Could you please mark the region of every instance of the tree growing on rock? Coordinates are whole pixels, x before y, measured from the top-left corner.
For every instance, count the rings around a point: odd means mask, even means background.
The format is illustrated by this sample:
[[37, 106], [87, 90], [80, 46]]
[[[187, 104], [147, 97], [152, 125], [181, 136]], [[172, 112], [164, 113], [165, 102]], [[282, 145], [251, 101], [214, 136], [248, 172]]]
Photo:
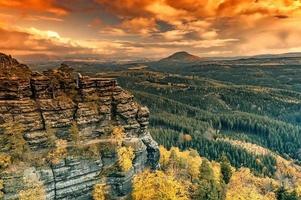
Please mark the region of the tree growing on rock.
[[126, 136], [125, 135], [124, 128], [120, 126], [116, 127], [114, 127], [112, 131], [111, 137], [112, 141], [116, 142], [118, 146], [121, 146], [123, 141], [124, 140]]
[[126, 172], [130, 170], [131, 169], [133, 164], [132, 165], [133, 160], [135, 157], [134, 151], [132, 147], [127, 147], [123, 146], [123, 142], [126, 136], [125, 133], [124, 128], [120, 126], [113, 128], [111, 136], [111, 140], [117, 144], [117, 149], [118, 165], [122, 171]]
[[32, 173], [28, 174], [30, 175], [24, 177], [23, 180], [25, 189], [20, 191], [19, 194], [19, 200], [46, 200], [46, 192], [43, 184], [39, 179], [36, 174]]
[[104, 184], [96, 184], [93, 189], [93, 194], [92, 192], [93, 200], [106, 200], [106, 192], [107, 192]]
[[2, 170], [8, 167], [11, 163], [11, 156], [7, 154], [3, 153], [0, 153], [0, 169], [2, 169]]
[[69, 130], [69, 132], [73, 143], [77, 148], [80, 144], [80, 138], [78, 126], [77, 126], [76, 122], [73, 122]]
[[59, 162], [67, 157], [67, 142], [66, 140], [58, 139], [55, 143], [55, 148], [51, 151], [49, 153], [47, 157], [49, 161], [53, 164], [56, 164], [61, 163]]
[[48, 126], [46, 126], [46, 136], [48, 140], [48, 147], [53, 148], [51, 147], [55, 147], [55, 143], [57, 139], [54, 129]]
[[118, 160], [118, 164], [122, 171], [126, 172], [130, 170], [131, 169], [133, 165], [132, 163], [135, 156], [134, 151], [132, 147], [119, 147], [117, 150]]
[[2, 179], [0, 179], [0, 199], [3, 199], [4, 198], [4, 194], [2, 190], [4, 189], [4, 184]]
[[3, 125], [1, 125], [1, 128], [4, 129], [4, 134], [8, 141], [7, 142], [8, 148], [13, 159], [16, 160], [22, 160], [22, 156], [24, 152], [28, 151], [27, 143], [24, 138], [23, 135], [25, 130], [24, 126], [18, 123], [13, 122], [11, 123], [7, 123]]

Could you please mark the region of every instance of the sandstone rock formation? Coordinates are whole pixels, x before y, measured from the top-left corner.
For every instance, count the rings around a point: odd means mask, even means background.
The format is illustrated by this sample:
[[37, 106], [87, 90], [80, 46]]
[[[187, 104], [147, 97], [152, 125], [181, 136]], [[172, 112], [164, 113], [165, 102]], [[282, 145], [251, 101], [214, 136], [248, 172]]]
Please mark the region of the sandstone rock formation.
[[31, 71], [27, 65], [21, 64], [15, 59], [10, 56], [0, 53], [0, 72], [1, 76], [0, 77], [16, 77], [16, 76], [20, 78], [25, 79], [30, 77]]
[[[119, 199], [128, 195], [131, 189], [131, 181], [134, 175], [147, 167], [156, 168], [158, 163], [159, 155], [157, 143], [153, 140], [148, 131], [149, 112], [147, 108], [137, 104], [131, 94], [119, 87], [115, 79], [92, 78], [83, 76], [74, 77], [72, 69], [65, 65], [55, 70], [50, 70], [42, 74], [29, 71], [27, 66], [19, 64], [14, 58], [0, 54], [0, 69], [14, 69], [12, 73], [0, 73], [0, 124], [15, 122], [20, 124], [25, 128], [24, 137], [32, 152], [37, 154], [48, 149], [47, 129], [53, 130], [58, 138], [67, 139], [72, 146], [72, 141], [69, 130], [71, 125], [75, 123], [78, 127], [82, 145], [97, 144], [103, 147], [98, 158], [91, 158], [80, 155], [70, 155], [58, 164], [36, 166], [30, 163], [26, 163], [22, 170], [10, 171], [1, 171], [0, 179], [4, 181], [4, 186], [2, 190], [5, 199], [16, 199], [19, 191], [23, 188], [22, 181], [23, 175], [29, 171], [39, 177], [47, 191], [47, 199], [91, 199], [91, 191], [95, 183], [103, 183], [109, 186], [111, 199]], [[133, 168], [127, 172], [122, 172], [112, 168], [117, 161], [115, 149], [106, 149], [110, 144], [109, 135], [113, 126], [122, 126], [126, 134], [124, 145], [133, 147], [135, 154]], [[17, 72], [18, 66], [25, 76], [20, 77]], [[1, 146], [1, 151], [6, 151]]]

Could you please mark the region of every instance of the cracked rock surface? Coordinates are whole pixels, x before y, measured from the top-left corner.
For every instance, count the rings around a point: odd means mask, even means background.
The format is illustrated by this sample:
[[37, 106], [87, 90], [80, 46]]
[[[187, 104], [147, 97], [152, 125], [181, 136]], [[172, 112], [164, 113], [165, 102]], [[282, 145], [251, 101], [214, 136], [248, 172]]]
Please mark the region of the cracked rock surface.
[[[47, 150], [47, 137], [46, 130], [50, 128], [55, 131], [57, 137], [68, 140], [72, 144], [68, 130], [73, 123], [77, 124], [81, 141], [85, 144], [98, 144], [104, 146], [108, 145], [107, 132], [113, 126], [123, 126], [126, 134], [124, 145], [133, 147], [135, 154], [135, 158], [133, 162], [133, 168], [125, 173], [111, 168], [117, 160], [114, 150], [101, 152], [99, 157], [91, 159], [84, 156], [71, 155], [56, 165], [36, 166], [28, 164], [24, 169], [11, 172], [4, 171], [0, 173], [0, 177], [4, 182], [4, 199], [17, 199], [17, 194], [23, 187], [22, 178], [28, 170], [37, 175], [42, 182], [47, 193], [47, 199], [91, 199], [92, 189], [95, 183], [103, 183], [110, 186], [111, 199], [121, 199], [127, 196], [131, 190], [131, 181], [134, 175], [147, 167], [156, 168], [159, 160], [159, 149], [157, 144], [152, 138], [148, 130], [149, 110], [135, 102], [132, 95], [122, 89], [114, 79], [94, 78], [79, 76], [75, 79], [71, 68], [63, 64], [59, 69], [49, 70], [43, 74], [31, 72], [27, 66], [20, 64], [13, 58], [0, 53], [0, 69], [10, 69], [11, 73], [0, 73], [0, 124], [15, 122], [25, 127], [24, 137], [32, 151], [37, 153]], [[19, 76], [18, 70], [22, 71], [23, 76]]]

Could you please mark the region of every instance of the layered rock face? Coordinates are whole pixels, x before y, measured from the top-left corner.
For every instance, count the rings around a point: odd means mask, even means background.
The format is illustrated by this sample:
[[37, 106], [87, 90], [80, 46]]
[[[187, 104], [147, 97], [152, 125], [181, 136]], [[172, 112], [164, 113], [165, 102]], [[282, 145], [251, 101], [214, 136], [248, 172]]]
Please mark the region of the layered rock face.
[[18, 77], [27, 78], [30, 76], [31, 72], [31, 71], [27, 65], [21, 64], [15, 59], [10, 56], [0, 53], [0, 77], [12, 77], [16, 76]]
[[[70, 155], [59, 163], [40, 166], [27, 163], [22, 170], [1, 172], [0, 177], [4, 182], [4, 199], [16, 199], [19, 191], [23, 189], [22, 179], [28, 172], [35, 174], [42, 182], [47, 192], [47, 199], [91, 199], [92, 189], [96, 183], [102, 183], [110, 188], [110, 199], [120, 199], [128, 195], [131, 189], [131, 181], [134, 175], [146, 168], [157, 168], [159, 156], [158, 146], [148, 131], [149, 112], [147, 108], [139, 105], [133, 100], [133, 96], [118, 86], [116, 80], [108, 79], [84, 77], [80, 75], [74, 79], [72, 75], [72, 71], [67, 65], [55, 70], [51, 70], [42, 74], [32, 73], [27, 77], [0, 77], [0, 124], [13, 123], [21, 124], [24, 128], [24, 137], [33, 153], [45, 152], [48, 147], [48, 141], [47, 130], [52, 129], [58, 138], [68, 140], [71, 146], [72, 142], [69, 129], [74, 123], [78, 127], [81, 145], [97, 144], [102, 147], [100, 151], [99, 157], [92, 159], [88, 156], [80, 155]], [[110, 148], [110, 131], [117, 126], [123, 126], [126, 137], [122, 145], [133, 147], [135, 154], [132, 169], [127, 172], [123, 172], [113, 168], [117, 161], [116, 149]], [[9, 65], [0, 59], [1, 65]], [[8, 63], [14, 62], [20, 65], [14, 60]]]

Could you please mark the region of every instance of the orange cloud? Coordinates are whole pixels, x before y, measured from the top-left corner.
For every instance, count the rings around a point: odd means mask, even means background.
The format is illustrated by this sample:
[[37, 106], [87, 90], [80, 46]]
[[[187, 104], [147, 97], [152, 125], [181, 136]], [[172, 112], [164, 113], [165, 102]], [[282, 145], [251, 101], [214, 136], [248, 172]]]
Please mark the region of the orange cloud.
[[[0, 0], [0, 9], [4, 11], [0, 16], [0, 48], [14, 50], [18, 53], [25, 51], [52, 54], [89, 54], [93, 53], [111, 55], [115, 54], [130, 55], [159, 55], [166, 54], [179, 50], [187, 50], [200, 55], [221, 53], [226, 54], [242, 54], [271, 53], [285, 50], [300, 49], [301, 45], [298, 38], [301, 34], [300, 24], [301, 16], [301, 0], [295, 0], [75, 0], [71, 1], [65, 0]], [[79, 31], [67, 30], [75, 24], [83, 28]], [[42, 31], [39, 29], [49, 29], [54, 31]], [[67, 13], [70, 17], [62, 18]], [[70, 10], [66, 8], [61, 5], [66, 5]], [[59, 32], [63, 35], [70, 38], [64, 38]], [[32, 26], [37, 29], [28, 28]]]
[[0, 36], [1, 34], [0, 43], [0, 49], [4, 51], [8, 51], [10, 53], [18, 55], [34, 53], [41, 53], [53, 55], [67, 54], [74, 53], [85, 52], [87, 53], [91, 51], [89, 48], [86, 48], [60, 37], [56, 32], [48, 31], [40, 31], [36, 29], [32, 28], [28, 30], [12, 30], [0, 28]]
[[24, 11], [31, 11], [46, 12], [51, 13], [57, 15], [65, 15], [69, 12], [68, 11], [67, 9], [60, 6], [59, 6], [55, 0], [0, 0], [0, 8], [10, 8], [19, 10], [23, 12]]
[[156, 31], [157, 30], [156, 26], [156, 22], [154, 18], [146, 18], [138, 17], [140, 18], [135, 18], [127, 20], [124, 20], [120, 26], [123, 29], [131, 33], [136, 33], [147, 34], [152, 31]]
[[[120, 16], [120, 17], [137, 16], [147, 16], [148, 12], [145, 12], [145, 7], [149, 5], [152, 1], [150, 0], [113, 0], [115, 1], [109, 0], [94, 0], [106, 8], [106, 10], [114, 13]], [[157, 0], [153, 0], [155, 1]]]
[[291, 15], [297, 12], [300, 12], [301, 2], [297, 0], [175, 0], [117, 0], [113, 1], [109, 0], [95, 0], [107, 9], [121, 17], [133, 17], [151, 15], [159, 16], [162, 15], [172, 15], [182, 17], [185, 15], [190, 18], [209, 17], [231, 17], [239, 15], [252, 15], [257, 13], [260, 14], [273, 16], [276, 15]]

